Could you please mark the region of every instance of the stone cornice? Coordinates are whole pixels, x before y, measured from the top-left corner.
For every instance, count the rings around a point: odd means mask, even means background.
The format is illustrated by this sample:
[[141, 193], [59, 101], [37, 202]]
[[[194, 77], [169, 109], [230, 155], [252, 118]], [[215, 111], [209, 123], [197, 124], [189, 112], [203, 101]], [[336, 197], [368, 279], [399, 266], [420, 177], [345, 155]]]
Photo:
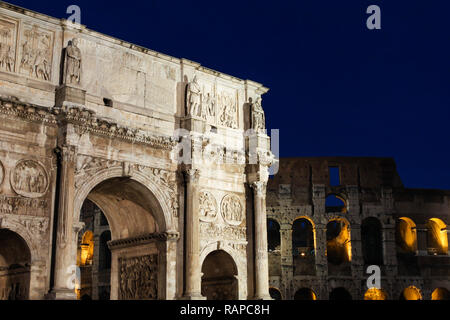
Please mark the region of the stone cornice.
[[55, 115], [47, 108], [34, 105], [22, 102], [14, 97], [0, 97], [0, 114], [3, 114], [9, 116], [17, 117], [27, 121], [39, 123], [44, 123], [50, 125], [57, 125], [57, 120]]
[[113, 240], [108, 242], [108, 246], [111, 250], [123, 248], [132, 247], [139, 245], [143, 245], [145, 244], [158, 242], [175, 241], [179, 239], [179, 233], [175, 232], [165, 232], [161, 233], [154, 233], [146, 235], [117, 240]]

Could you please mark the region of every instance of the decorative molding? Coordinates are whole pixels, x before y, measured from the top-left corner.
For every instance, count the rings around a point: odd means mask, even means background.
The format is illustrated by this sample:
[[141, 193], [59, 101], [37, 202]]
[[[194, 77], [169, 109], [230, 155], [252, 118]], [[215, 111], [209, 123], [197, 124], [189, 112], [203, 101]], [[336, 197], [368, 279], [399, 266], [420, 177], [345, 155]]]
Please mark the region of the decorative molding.
[[154, 233], [141, 236], [109, 241], [107, 246], [112, 250], [131, 247], [152, 243], [159, 242], [174, 241], [178, 240], [180, 236], [178, 232], [166, 232], [162, 233]]
[[0, 162], [0, 186], [3, 182], [5, 173], [4, 168], [4, 167], [1, 161]]
[[[37, 210], [42, 210], [47, 209], [48, 205], [47, 200], [35, 199], [20, 197], [16, 197], [0, 196], [0, 214], [10, 214], [31, 215], [36, 216]], [[23, 213], [24, 209], [27, 213]], [[34, 214], [27, 214], [31, 212]]]

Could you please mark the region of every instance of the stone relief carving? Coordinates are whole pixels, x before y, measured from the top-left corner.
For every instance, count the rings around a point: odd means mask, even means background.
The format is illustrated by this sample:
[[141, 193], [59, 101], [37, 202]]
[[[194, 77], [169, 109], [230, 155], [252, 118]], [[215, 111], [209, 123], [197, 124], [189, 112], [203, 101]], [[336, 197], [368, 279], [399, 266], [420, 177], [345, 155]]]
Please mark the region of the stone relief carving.
[[252, 121], [252, 129], [256, 131], [257, 132], [262, 132], [266, 129], [265, 122], [265, 116], [261, 103], [261, 99], [259, 96], [253, 104], [252, 98], [249, 99], [251, 105]]
[[246, 227], [231, 226], [221, 225], [213, 223], [201, 222], [200, 225], [200, 234], [202, 238], [207, 239], [216, 239], [236, 241], [237, 240], [246, 240]]
[[34, 199], [18, 197], [12, 197], [0, 196], [0, 214], [12, 214], [31, 215], [38, 216], [39, 213], [44, 214], [43, 210], [47, 208], [48, 204], [46, 200]]
[[200, 220], [205, 221], [214, 221], [217, 215], [217, 203], [215, 198], [214, 197], [210, 192], [206, 191], [202, 191], [199, 195], [199, 214]]
[[73, 38], [73, 40], [69, 42], [68, 46], [66, 47], [65, 54], [64, 82], [65, 84], [70, 85], [70, 84], [75, 85], [79, 85], [81, 77], [81, 69], [82, 57], [80, 49], [78, 48], [78, 44], [79, 40], [77, 38]]
[[75, 186], [78, 187], [87, 180], [94, 176], [98, 172], [102, 170], [119, 167], [122, 167], [122, 163], [118, 161], [111, 160], [92, 157], [88, 156], [80, 155], [77, 158], [75, 173], [76, 178], [75, 181]]
[[237, 118], [237, 104], [233, 95], [228, 93], [223, 92], [218, 96], [219, 118], [219, 124], [227, 127], [236, 129], [238, 127]]
[[47, 191], [49, 184], [48, 175], [45, 169], [41, 164], [36, 161], [32, 160], [20, 160], [16, 165], [15, 169], [11, 173], [10, 181], [13, 189], [17, 194], [27, 197], [31, 198], [35, 198], [42, 197]]
[[242, 205], [240, 200], [238, 196], [231, 194], [227, 194], [223, 199], [221, 205], [221, 211], [223, 219], [230, 225], [240, 225], [244, 218], [244, 214]]
[[119, 299], [124, 300], [156, 300], [158, 291], [158, 259], [157, 254], [130, 258], [119, 258]]
[[24, 216], [5, 214], [0, 221], [0, 228], [8, 228], [15, 231], [15, 226], [20, 225], [26, 229], [34, 236], [36, 236], [40, 243], [45, 242], [48, 244], [48, 240], [46, 236], [49, 230], [49, 218], [28, 216]]
[[16, 52], [15, 47], [15, 36], [16, 28], [15, 24], [4, 20], [0, 20], [0, 69], [2, 69], [10, 72], [14, 72], [15, 68], [15, 56]]
[[49, 81], [51, 76], [52, 57], [53, 39], [53, 33], [42, 30], [37, 26], [25, 26], [22, 39], [21, 48], [20, 72], [29, 76], [44, 80]]

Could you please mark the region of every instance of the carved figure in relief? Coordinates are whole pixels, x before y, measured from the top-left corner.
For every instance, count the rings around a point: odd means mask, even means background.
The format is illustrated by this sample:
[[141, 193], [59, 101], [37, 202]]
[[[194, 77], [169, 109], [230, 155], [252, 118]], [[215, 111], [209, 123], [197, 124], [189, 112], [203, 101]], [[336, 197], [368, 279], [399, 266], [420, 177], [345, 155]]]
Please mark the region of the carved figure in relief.
[[221, 97], [221, 106], [220, 123], [225, 126], [231, 128], [237, 128], [237, 112], [236, 105], [231, 96], [224, 94]]
[[39, 197], [43, 195], [46, 191], [48, 186], [48, 180], [47, 175], [43, 167], [38, 163], [34, 161], [30, 160], [26, 160], [18, 163], [12, 174], [11, 184], [13, 188], [18, 194], [29, 197]]
[[261, 103], [261, 99], [262, 98], [258, 97], [255, 103], [252, 103], [252, 99], [249, 100], [252, 107], [251, 106], [252, 118], [252, 127], [256, 132], [260, 132], [266, 129], [265, 124], [265, 116]]
[[10, 72], [14, 71], [14, 69], [15, 57], [14, 52], [11, 46], [6, 44], [0, 43], [0, 67]]
[[76, 84], [76, 85], [80, 84], [81, 74], [81, 70], [82, 58], [81, 51], [78, 47], [78, 38], [74, 38], [68, 45], [66, 49], [65, 58], [65, 74], [64, 78], [65, 80], [65, 84]]
[[20, 71], [39, 79], [50, 80], [51, 66], [51, 60], [52, 52], [51, 48], [52, 36], [45, 32], [41, 32], [37, 26], [35, 26], [31, 29], [25, 30], [23, 35], [24, 39], [22, 46], [22, 50], [20, 64]]
[[225, 221], [233, 225], [237, 225], [241, 223], [243, 219], [243, 211], [241, 203], [238, 197], [233, 195], [226, 195], [222, 201], [221, 209], [222, 215]]
[[157, 299], [157, 274], [158, 270], [157, 259], [157, 255], [150, 255], [148, 256], [130, 258], [125, 258], [119, 259], [120, 268], [119, 281], [120, 279], [119, 288], [119, 298], [123, 300], [148, 299]]
[[188, 84], [187, 92], [187, 96], [188, 110], [190, 116], [198, 116], [199, 111], [201, 104], [201, 90], [196, 77], [195, 75], [192, 81], [192, 82]]
[[213, 197], [211, 193], [207, 192], [201, 192], [199, 196], [199, 214], [202, 220], [208, 221], [212, 220], [216, 217], [217, 213], [217, 206], [215, 198]]

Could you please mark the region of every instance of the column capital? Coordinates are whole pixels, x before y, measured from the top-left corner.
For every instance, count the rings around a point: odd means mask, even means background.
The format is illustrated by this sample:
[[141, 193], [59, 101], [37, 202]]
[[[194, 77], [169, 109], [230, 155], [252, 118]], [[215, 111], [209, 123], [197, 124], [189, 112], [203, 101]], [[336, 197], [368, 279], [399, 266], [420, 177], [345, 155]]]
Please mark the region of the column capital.
[[56, 152], [61, 155], [61, 159], [65, 162], [74, 162], [76, 161], [77, 151], [78, 151], [76, 146], [68, 145], [64, 145], [57, 147]]
[[191, 168], [184, 171], [184, 176], [187, 182], [192, 183], [198, 183], [200, 178], [200, 170]]
[[256, 182], [252, 182], [249, 184], [251, 188], [255, 191], [258, 196], [264, 196], [266, 192], [267, 182], [263, 181], [254, 181]]

